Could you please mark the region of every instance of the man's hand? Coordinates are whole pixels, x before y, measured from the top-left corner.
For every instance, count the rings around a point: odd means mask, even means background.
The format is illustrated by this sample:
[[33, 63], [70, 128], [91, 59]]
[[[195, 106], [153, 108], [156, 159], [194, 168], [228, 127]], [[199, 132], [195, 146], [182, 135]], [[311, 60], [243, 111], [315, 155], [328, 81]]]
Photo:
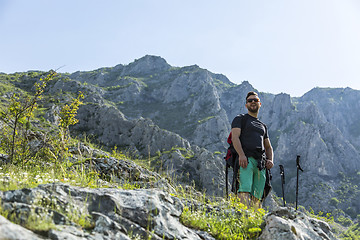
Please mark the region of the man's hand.
[[248, 160], [246, 156], [245, 155], [241, 155], [240, 157], [239, 155], [239, 164], [242, 168], [246, 168], [248, 164]]
[[274, 165], [272, 160], [268, 159], [267, 158], [266, 163], [265, 165], [267, 169], [271, 169]]
[[273, 160], [273, 151], [269, 138], [265, 138], [267, 139], [264, 139], [264, 143], [265, 151], [267, 159], [265, 165], [265, 166], [267, 169], [271, 169], [274, 165]]

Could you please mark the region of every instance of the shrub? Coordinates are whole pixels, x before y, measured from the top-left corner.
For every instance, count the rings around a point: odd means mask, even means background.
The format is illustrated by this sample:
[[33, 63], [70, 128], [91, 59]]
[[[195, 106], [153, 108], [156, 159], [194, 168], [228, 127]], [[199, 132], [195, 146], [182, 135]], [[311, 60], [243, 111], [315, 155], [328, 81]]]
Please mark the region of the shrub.
[[8, 154], [10, 163], [20, 163], [24, 164], [30, 153], [28, 145], [29, 141], [28, 137], [31, 124], [30, 120], [32, 119], [35, 110], [45, 88], [48, 82], [51, 81], [56, 74], [54, 71], [50, 71], [45, 78], [42, 78], [34, 84], [36, 90], [34, 96], [26, 96], [25, 94], [17, 93], [13, 93], [6, 107], [0, 111], [0, 119], [6, 124], [1, 130], [1, 148]]
[[340, 202], [336, 197], [332, 197], [334, 198], [331, 198], [329, 202], [330, 204], [331, 205], [336, 207]]

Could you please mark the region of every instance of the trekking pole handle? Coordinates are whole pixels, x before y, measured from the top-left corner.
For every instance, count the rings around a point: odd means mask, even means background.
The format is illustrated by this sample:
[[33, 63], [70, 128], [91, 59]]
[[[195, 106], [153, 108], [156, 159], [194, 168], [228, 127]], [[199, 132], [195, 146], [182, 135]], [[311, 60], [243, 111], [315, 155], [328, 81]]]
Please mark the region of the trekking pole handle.
[[303, 171], [303, 170], [300, 165], [300, 155], [297, 155], [296, 164], [297, 164], [297, 168], [302, 171]]

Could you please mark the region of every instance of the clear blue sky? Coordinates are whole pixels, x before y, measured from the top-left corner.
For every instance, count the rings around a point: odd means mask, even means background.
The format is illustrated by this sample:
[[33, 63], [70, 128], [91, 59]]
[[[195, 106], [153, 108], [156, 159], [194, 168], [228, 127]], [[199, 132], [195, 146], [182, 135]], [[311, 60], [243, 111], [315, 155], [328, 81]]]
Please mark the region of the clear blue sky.
[[293, 96], [300, 96], [314, 87], [349, 87], [360, 90], [360, 0], [231, 0], [227, 1], [209, 0], [29, 0], [0, 0], [0, 72], [10, 73], [32, 70], [45, 70], [61, 68], [59, 72], [74, 72], [78, 70], [92, 70], [102, 67], [110, 67], [120, 64], [127, 64], [147, 54], [161, 56], [172, 66], [186, 66], [196, 64], [212, 72], [225, 74], [232, 82], [237, 83], [247, 80], [260, 91], [274, 93], [286, 92]]

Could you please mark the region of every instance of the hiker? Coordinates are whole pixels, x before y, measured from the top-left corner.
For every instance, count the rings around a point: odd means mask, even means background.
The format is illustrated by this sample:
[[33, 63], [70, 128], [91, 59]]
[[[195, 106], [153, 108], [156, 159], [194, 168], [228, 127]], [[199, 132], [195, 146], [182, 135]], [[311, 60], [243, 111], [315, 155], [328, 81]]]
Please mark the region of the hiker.
[[[232, 142], [237, 154], [240, 167], [239, 174], [239, 183], [238, 196], [241, 202], [249, 206], [261, 207], [261, 203], [260, 201], [263, 195], [266, 178], [266, 168], [269, 169], [273, 167], [273, 150], [270, 142], [266, 125], [257, 118], [261, 103], [257, 93], [250, 91], [246, 97], [246, 107], [249, 113], [235, 117], [231, 125]], [[241, 127], [242, 118], [247, 118], [244, 130]]]

